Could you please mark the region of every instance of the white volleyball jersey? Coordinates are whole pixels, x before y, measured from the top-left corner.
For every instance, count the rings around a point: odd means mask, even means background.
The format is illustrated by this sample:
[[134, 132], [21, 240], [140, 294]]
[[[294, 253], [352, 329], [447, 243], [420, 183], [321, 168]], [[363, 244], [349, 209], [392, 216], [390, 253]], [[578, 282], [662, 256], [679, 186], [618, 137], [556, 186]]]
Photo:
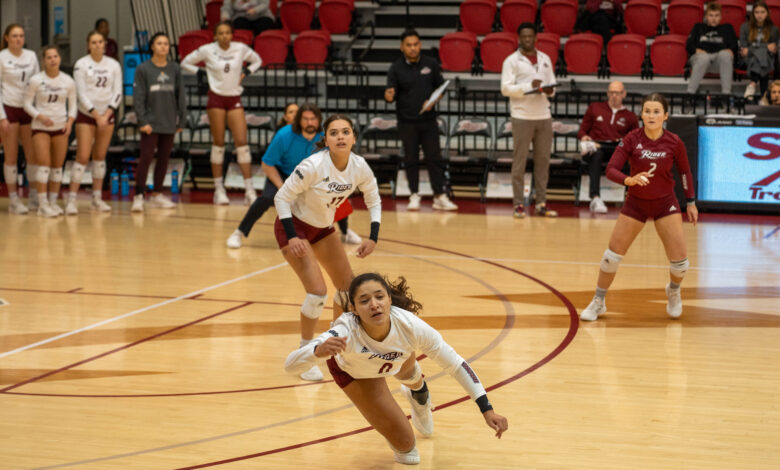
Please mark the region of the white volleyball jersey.
[[312, 226], [323, 228], [332, 225], [337, 207], [357, 189], [361, 191], [367, 207], [370, 211], [372, 222], [381, 222], [381, 201], [376, 180], [372, 171], [363, 157], [350, 153], [348, 164], [344, 171], [340, 171], [334, 166], [328, 149], [324, 149], [303, 160], [286, 180], [275, 196], [275, 205], [280, 219], [295, 217]]
[[115, 110], [119, 107], [122, 97], [123, 79], [121, 65], [114, 59], [104, 55], [100, 62], [95, 62], [91, 55], [86, 55], [77, 61], [74, 67], [73, 76], [78, 91], [78, 110], [82, 113], [88, 115], [93, 108], [101, 115], [110, 107]]
[[202, 61], [205, 63], [208, 77], [209, 87], [212, 92], [222, 96], [240, 96], [244, 88], [240, 85], [243, 63], [248, 62], [248, 69], [252, 74], [263, 64], [259, 55], [245, 44], [237, 42], [231, 42], [228, 50], [223, 50], [217, 42], [204, 45], [187, 55], [181, 63], [181, 68], [192, 73], [197, 73], [198, 69], [197, 64]]
[[[32, 77], [25, 91], [24, 110], [33, 118], [32, 129], [37, 130], [57, 131], [65, 128], [69, 117], [75, 119], [77, 110], [77, 97], [75, 81], [62, 71], [54, 78], [49, 77], [45, 72], [40, 72]], [[39, 120], [35, 119], [40, 113], [48, 117], [53, 121], [53, 126], [46, 126]]]
[[472, 398], [476, 399], [485, 394], [484, 387], [466, 361], [450, 346], [442, 339], [441, 334], [413, 313], [395, 306], [391, 306], [390, 313], [391, 328], [387, 336], [383, 341], [376, 341], [369, 336], [362, 327], [357, 316], [349, 312], [345, 312], [334, 322], [329, 330], [316, 338], [305, 346], [293, 352], [288, 356], [285, 367], [287, 371], [295, 373], [305, 371], [318, 361], [325, 361], [314, 356], [314, 348], [331, 337], [346, 337], [346, 349], [334, 357], [338, 367], [356, 379], [387, 377], [397, 374], [405, 361], [414, 356], [416, 352], [423, 353], [448, 373], [457, 379]]
[[[14, 55], [6, 48], [0, 52], [0, 101], [4, 104], [13, 107], [21, 108], [24, 104], [24, 91], [32, 76], [39, 72], [39, 66], [36, 54], [28, 49], [23, 49], [21, 55], [18, 57]], [[0, 106], [0, 119], [7, 119], [6, 114], [2, 106]]]

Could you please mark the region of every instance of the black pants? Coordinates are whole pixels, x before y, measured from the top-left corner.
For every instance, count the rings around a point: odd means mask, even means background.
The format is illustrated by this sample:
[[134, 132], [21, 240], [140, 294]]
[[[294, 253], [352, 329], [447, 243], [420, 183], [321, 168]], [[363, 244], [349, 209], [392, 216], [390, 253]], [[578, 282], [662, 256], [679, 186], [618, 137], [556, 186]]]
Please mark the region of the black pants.
[[749, 75], [749, 80], [759, 83], [759, 95], [762, 96], [766, 93], [768, 87], [769, 79], [769, 75], [761, 75], [757, 73], [751, 72]]
[[585, 16], [581, 18], [580, 25], [581, 29], [589, 30], [595, 34], [601, 35], [604, 41], [604, 46], [606, 49], [606, 46], [613, 34], [613, 29], [615, 34], [621, 33], [622, 29], [621, 25], [617, 17], [603, 10], [599, 10], [594, 13], [585, 12]]
[[601, 146], [598, 150], [591, 154], [586, 155], [584, 158], [588, 163], [589, 167], [590, 189], [589, 188], [590, 197], [600, 196], [600, 180], [603, 170], [602, 165], [604, 162], [608, 162], [616, 148], [616, 144], [612, 143], [601, 143]]
[[[239, 230], [246, 236], [248, 236], [253, 226], [274, 203], [274, 198], [279, 189], [266, 176], [265, 184], [261, 194], [252, 204], [243, 218], [239, 226]], [[280, 172], [280, 177], [284, 180], [288, 177]]]
[[422, 147], [433, 191], [436, 196], [445, 192], [444, 185], [444, 176], [446, 168], [446, 163], [442, 157], [439, 141], [439, 131], [436, 119], [423, 121], [398, 121], [399, 135], [402, 141], [405, 155], [405, 168], [411, 193], [417, 193], [419, 189], [419, 148]]
[[256, 36], [264, 31], [272, 28], [274, 24], [274, 20], [267, 17], [261, 17], [254, 20], [250, 20], [245, 17], [237, 17], [232, 22], [234, 29], [241, 29], [252, 30], [254, 35]]
[[169, 158], [173, 147], [175, 134], [161, 134], [154, 133], [141, 135], [140, 154], [136, 171], [135, 190], [135, 195], [144, 194], [149, 167], [156, 153], [157, 161], [154, 174], [154, 192], [162, 192], [163, 182], [167, 171]]

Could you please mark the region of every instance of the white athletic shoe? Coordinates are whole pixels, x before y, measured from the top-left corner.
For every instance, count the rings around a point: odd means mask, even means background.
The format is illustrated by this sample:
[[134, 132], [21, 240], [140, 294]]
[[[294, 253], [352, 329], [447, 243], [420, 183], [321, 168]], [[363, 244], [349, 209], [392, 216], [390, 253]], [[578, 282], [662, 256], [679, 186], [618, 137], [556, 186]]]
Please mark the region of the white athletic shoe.
[[593, 321], [597, 320], [599, 316], [603, 314], [607, 311], [606, 307], [605, 302], [595, 297], [586, 308], [582, 311], [580, 315], [580, 319], [586, 321]]
[[590, 201], [590, 211], [596, 213], [607, 213], [608, 209], [600, 197], [596, 196]]
[[257, 199], [257, 195], [256, 191], [253, 189], [249, 191], [245, 191], [244, 202], [245, 205], [250, 205]]
[[213, 203], [216, 205], [229, 205], [230, 202], [225, 189], [221, 187], [215, 188], [213, 199]]
[[401, 385], [401, 390], [403, 394], [408, 400], [411, 406], [411, 416], [412, 424], [418, 432], [424, 436], [429, 436], [433, 434], [434, 426], [432, 412], [434, 408], [431, 401], [429, 393], [428, 399], [425, 405], [421, 405], [412, 397], [410, 389], [406, 385]]
[[11, 200], [8, 207], [9, 213], [23, 215], [28, 213], [29, 211], [28, 207], [24, 205], [20, 199], [16, 198]]
[[40, 217], [49, 218], [53, 218], [58, 217], [59, 213], [47, 203], [45, 204], [39, 204], [37, 211], [37, 215]]
[[458, 206], [451, 201], [446, 194], [442, 194], [434, 198], [432, 207], [434, 209], [448, 211], [454, 211], [458, 209]]
[[307, 371], [300, 374], [300, 378], [304, 380], [311, 381], [320, 381], [324, 379], [323, 375], [321, 371], [317, 365], [313, 365], [312, 368]]
[[754, 83], [749, 83], [746, 88], [744, 94], [744, 98], [749, 98], [753, 97], [756, 93], [756, 87]]
[[57, 216], [63, 215], [64, 213], [64, 211], [56, 202], [52, 203], [50, 202], [49, 207], [55, 212]]
[[420, 458], [419, 453], [416, 446], [410, 451], [405, 453], [400, 452], [391, 447], [394, 453], [394, 458], [396, 462], [407, 465], [416, 465], [420, 463]]
[[74, 199], [69, 198], [67, 201], [65, 208], [65, 214], [68, 215], [77, 215], [78, 213], [78, 209], [75, 197]]
[[242, 246], [242, 242], [243, 234], [240, 230], [236, 229], [228, 238], [226, 244], [228, 248], [238, 249]]
[[670, 288], [669, 284], [666, 284], [665, 290], [668, 300], [666, 308], [668, 315], [672, 318], [679, 318], [682, 313], [682, 304], [681, 293], [679, 288], [675, 289]]
[[341, 234], [341, 242], [347, 244], [354, 244], [358, 245], [362, 243], [362, 238], [356, 233], [350, 229], [347, 229], [347, 234]]
[[176, 207], [176, 204], [162, 194], [158, 194], [151, 197], [148, 202], [148, 206], [151, 208], [172, 209]]
[[28, 205], [29, 211], [34, 212], [36, 212], [38, 208], [39, 203], [37, 197], [37, 191], [35, 197], [31, 194], [29, 198]]
[[144, 210], [144, 198], [143, 194], [139, 194], [134, 196], [132, 205], [131, 210], [131, 212], [143, 212]]
[[100, 212], [111, 212], [112, 210], [111, 206], [101, 199], [93, 198], [91, 201], [91, 206], [93, 210]]
[[407, 206], [407, 210], [409, 211], [414, 210], [419, 210], [420, 208], [420, 204], [421, 198], [418, 193], [414, 193], [409, 196], [409, 201]]

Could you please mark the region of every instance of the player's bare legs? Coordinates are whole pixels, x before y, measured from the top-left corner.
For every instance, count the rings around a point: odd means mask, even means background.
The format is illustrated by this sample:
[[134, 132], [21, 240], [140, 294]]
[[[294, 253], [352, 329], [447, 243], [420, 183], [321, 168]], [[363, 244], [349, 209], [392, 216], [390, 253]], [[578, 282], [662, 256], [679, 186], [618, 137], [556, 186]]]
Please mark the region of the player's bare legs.
[[237, 154], [237, 160], [244, 179], [245, 189], [245, 203], [250, 206], [257, 197], [252, 183], [251, 162], [251, 153], [248, 144], [248, 135], [245, 113], [243, 108], [237, 108], [227, 112], [226, 119], [233, 139]]
[[223, 172], [226, 122], [226, 110], [218, 108], [207, 108], [212, 138], [212, 149], [210, 158], [215, 189], [214, 198], [214, 203], [222, 205], [229, 204], [223, 180]]
[[[354, 277], [350, 264], [340, 240], [338, 232], [334, 232], [315, 243], [312, 247], [314, 253], [322, 266], [325, 270], [338, 291], [345, 292], [348, 290], [350, 283]], [[342, 302], [337, 293], [333, 300], [333, 320], [335, 321], [343, 312]]]
[[667, 308], [667, 313], [673, 318], [678, 318], [682, 313], [682, 303], [680, 291], [680, 285], [687, 271], [689, 265], [687, 257], [687, 250], [685, 242], [682, 218], [681, 214], [677, 213], [655, 220], [655, 228], [664, 246], [668, 258], [670, 262], [670, 282], [665, 288], [668, 299]]

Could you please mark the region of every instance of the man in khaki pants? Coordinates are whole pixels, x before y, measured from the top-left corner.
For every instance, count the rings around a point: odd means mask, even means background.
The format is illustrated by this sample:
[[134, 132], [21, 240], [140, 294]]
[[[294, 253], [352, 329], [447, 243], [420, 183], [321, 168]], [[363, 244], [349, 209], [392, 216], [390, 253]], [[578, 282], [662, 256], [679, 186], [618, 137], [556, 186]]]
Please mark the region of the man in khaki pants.
[[554, 95], [554, 88], [541, 85], [551, 85], [555, 83], [554, 71], [549, 56], [535, 48], [536, 36], [536, 27], [531, 23], [527, 22], [518, 26], [519, 48], [505, 59], [502, 69], [501, 82], [501, 93], [510, 98], [510, 107], [514, 148], [512, 169], [514, 217], [522, 218], [526, 216], [523, 200], [525, 167], [530, 145], [533, 141], [535, 196], [535, 215], [557, 217], [557, 212], [546, 207], [546, 191], [549, 173], [549, 165], [553, 135], [552, 128], [552, 121], [548, 96]]

